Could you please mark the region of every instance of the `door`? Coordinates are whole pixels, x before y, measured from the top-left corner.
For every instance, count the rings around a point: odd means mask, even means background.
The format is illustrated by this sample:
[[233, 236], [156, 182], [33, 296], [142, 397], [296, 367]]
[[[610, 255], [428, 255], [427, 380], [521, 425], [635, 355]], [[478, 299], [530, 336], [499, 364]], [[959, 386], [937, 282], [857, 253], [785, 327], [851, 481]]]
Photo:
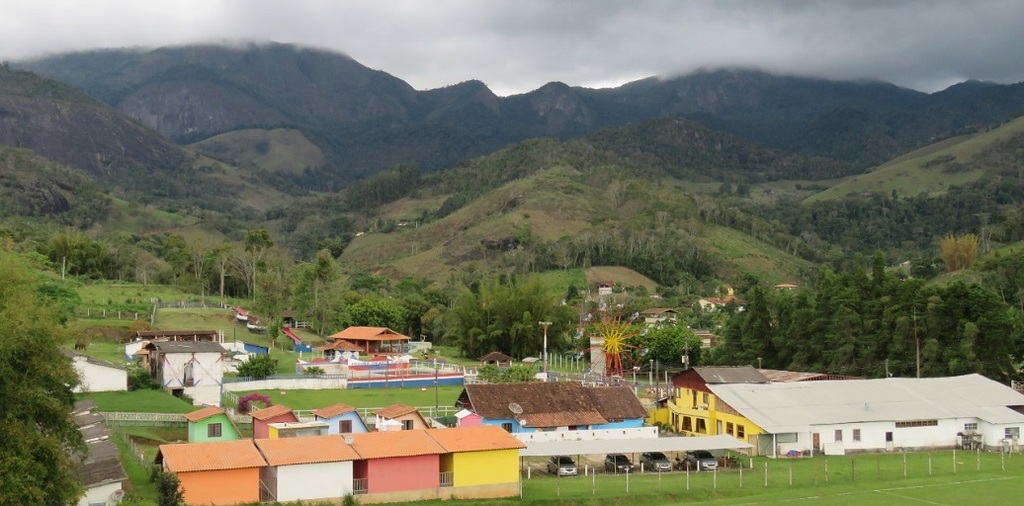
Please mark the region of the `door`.
[[813, 449], [816, 453], [821, 451], [820, 450], [820, 433], [813, 433], [812, 437], [813, 443]]

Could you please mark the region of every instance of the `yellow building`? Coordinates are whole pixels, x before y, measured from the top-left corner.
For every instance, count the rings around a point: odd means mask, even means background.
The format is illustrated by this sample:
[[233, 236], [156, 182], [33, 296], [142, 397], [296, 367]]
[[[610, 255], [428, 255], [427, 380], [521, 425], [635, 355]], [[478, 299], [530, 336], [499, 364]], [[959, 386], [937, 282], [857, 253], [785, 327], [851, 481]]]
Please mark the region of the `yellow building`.
[[746, 442], [756, 442], [757, 435], [764, 433], [763, 429], [747, 419], [726, 403], [715, 396], [708, 387], [709, 384], [769, 383], [769, 379], [754, 368], [749, 366], [738, 367], [695, 367], [673, 377], [675, 396], [668, 404], [670, 424], [677, 432], [692, 436], [719, 435], [729, 435]]
[[520, 475], [519, 468], [519, 449], [526, 448], [524, 444], [500, 427], [484, 425], [454, 429], [430, 429], [426, 431], [438, 444], [449, 452], [440, 456], [440, 469], [443, 476], [451, 476], [450, 486], [454, 488], [456, 496], [460, 496], [460, 491], [474, 497], [506, 497], [518, 495]]

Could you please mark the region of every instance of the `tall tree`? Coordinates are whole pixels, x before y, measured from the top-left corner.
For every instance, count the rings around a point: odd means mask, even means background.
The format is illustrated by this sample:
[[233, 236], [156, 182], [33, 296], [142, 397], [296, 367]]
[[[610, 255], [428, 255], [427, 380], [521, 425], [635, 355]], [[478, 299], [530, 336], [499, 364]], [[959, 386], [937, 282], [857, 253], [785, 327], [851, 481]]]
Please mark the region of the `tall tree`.
[[245, 263], [245, 273], [248, 279], [246, 283], [250, 290], [251, 299], [255, 300], [256, 296], [256, 275], [260, 268], [266, 253], [275, 244], [267, 230], [263, 228], [248, 231], [244, 240], [244, 252], [242, 258]]
[[63, 330], [55, 324], [57, 320], [46, 300], [38, 293], [40, 270], [29, 262], [10, 253], [0, 252], [0, 321], [5, 322], [0, 328], [0, 477], [0, 504], [66, 505], [75, 502], [83, 490], [74, 473], [74, 467], [69, 452], [84, 450], [81, 436], [71, 418], [74, 401], [73, 388], [80, 382], [69, 361], [63, 360], [59, 348]]

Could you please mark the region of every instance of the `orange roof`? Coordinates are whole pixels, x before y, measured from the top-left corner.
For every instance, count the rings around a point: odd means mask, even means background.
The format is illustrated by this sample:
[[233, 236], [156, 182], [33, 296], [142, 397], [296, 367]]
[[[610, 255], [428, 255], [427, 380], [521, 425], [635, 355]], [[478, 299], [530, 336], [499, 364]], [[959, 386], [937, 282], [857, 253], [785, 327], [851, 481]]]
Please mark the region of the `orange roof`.
[[292, 413], [291, 409], [282, 405], [274, 405], [266, 408], [251, 412], [248, 414], [254, 419], [263, 421], [285, 414]]
[[391, 419], [414, 412], [418, 412], [416, 408], [414, 407], [402, 404], [396, 404], [391, 406], [390, 406], [373, 411], [372, 413], [382, 418]]
[[261, 439], [254, 440], [256, 445], [265, 458], [268, 464], [272, 466], [349, 461], [360, 459], [354, 448], [345, 443], [344, 438], [336, 435], [326, 435], [291, 438]]
[[251, 440], [246, 439], [232, 441], [177, 444], [168, 444], [159, 446], [157, 461], [162, 461], [166, 469], [174, 473], [266, 467], [266, 462]]
[[350, 342], [343, 339], [338, 339], [332, 343], [315, 349], [322, 350], [349, 351], [361, 351], [362, 347]]
[[225, 410], [216, 406], [208, 406], [184, 415], [187, 420], [193, 422], [197, 422], [216, 415], [225, 413]]
[[343, 403], [339, 403], [328, 407], [313, 410], [314, 415], [324, 418], [332, 418], [355, 410], [357, 408]]
[[367, 341], [368, 340], [378, 341], [411, 340], [408, 336], [403, 335], [385, 327], [369, 327], [356, 326], [349, 327], [341, 331], [330, 336], [330, 338], [335, 340], [342, 339]]
[[498, 426], [484, 425], [471, 427], [426, 429], [427, 433], [444, 448], [450, 452], [466, 452], [496, 450], [516, 449], [525, 448], [524, 444], [505, 430]]
[[372, 459], [429, 455], [440, 455], [448, 452], [428, 435], [425, 430], [404, 430], [402, 431], [362, 433], [357, 433], [350, 436], [353, 441], [352, 446], [362, 459]]

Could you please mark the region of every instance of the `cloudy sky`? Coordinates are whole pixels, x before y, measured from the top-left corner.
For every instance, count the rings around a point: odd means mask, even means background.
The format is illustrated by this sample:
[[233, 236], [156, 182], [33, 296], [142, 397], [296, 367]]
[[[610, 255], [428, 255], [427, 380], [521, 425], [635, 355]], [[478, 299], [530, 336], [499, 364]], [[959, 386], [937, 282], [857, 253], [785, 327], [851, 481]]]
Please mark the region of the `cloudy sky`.
[[1024, 0], [491, 0], [0, 0], [0, 59], [13, 61], [53, 53], [96, 48], [175, 45], [198, 42], [271, 41], [300, 44], [344, 52], [368, 67], [386, 71], [418, 89], [429, 89], [478, 78], [500, 95], [523, 93], [553, 80], [586, 87], [616, 86], [642, 77], [680, 75], [699, 69], [727, 66], [755, 67], [775, 72], [840, 79], [877, 79], [924, 91], [935, 91], [969, 78], [1006, 83], [1024, 81]]

